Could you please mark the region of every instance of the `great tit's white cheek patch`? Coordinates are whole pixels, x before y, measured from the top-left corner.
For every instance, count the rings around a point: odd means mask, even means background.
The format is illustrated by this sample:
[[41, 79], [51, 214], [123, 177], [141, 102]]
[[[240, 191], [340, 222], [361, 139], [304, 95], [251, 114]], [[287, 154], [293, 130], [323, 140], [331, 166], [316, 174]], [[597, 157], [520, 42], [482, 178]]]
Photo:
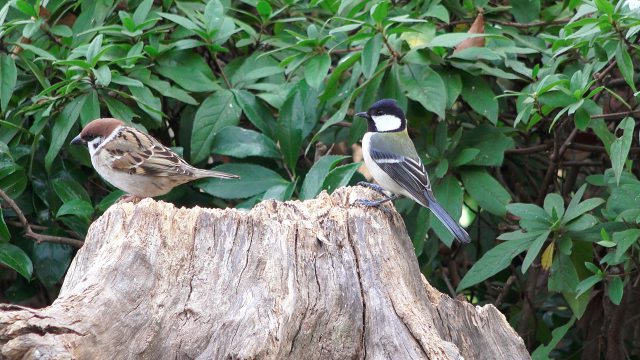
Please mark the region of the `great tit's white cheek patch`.
[[381, 115], [377, 116], [373, 115], [372, 118], [375, 124], [377, 131], [381, 132], [398, 130], [401, 126], [401, 119], [393, 115]]

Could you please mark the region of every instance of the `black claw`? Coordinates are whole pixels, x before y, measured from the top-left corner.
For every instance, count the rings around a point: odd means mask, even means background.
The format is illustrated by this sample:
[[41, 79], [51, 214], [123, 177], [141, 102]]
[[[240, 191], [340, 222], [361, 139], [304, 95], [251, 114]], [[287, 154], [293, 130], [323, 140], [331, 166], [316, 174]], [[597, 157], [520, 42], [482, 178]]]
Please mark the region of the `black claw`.
[[376, 184], [363, 181], [361, 181], [356, 184], [359, 186], [361, 186], [369, 188], [381, 194], [386, 197], [387, 196], [384, 189], [380, 186]]
[[380, 200], [376, 200], [358, 199], [354, 202], [354, 204], [359, 205], [370, 207], [374, 207], [382, 211], [386, 214], [390, 216], [392, 215], [392, 212], [384, 206], [383, 205], [384, 203], [389, 201], [395, 198], [396, 197], [387, 197], [385, 198]]

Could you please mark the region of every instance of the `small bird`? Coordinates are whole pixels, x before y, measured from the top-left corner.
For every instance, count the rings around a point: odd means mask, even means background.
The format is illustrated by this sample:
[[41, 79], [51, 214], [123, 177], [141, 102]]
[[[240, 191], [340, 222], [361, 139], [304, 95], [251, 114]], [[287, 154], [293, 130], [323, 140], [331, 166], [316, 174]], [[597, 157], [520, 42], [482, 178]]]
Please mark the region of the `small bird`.
[[72, 140], [71, 144], [87, 144], [91, 157], [91, 161], [96, 171], [108, 182], [129, 194], [123, 201], [139, 200], [140, 198], [164, 195], [177, 186], [197, 179], [211, 177], [236, 179], [240, 176], [221, 172], [199, 169], [192, 166], [174, 152], [154, 138], [132, 127], [126, 126], [122, 121], [112, 118], [100, 118], [92, 121], [84, 127], [80, 134]]
[[[368, 130], [363, 137], [362, 144], [363, 155], [366, 166], [373, 177], [381, 186], [364, 182], [359, 184], [372, 188], [386, 197], [376, 201], [360, 199], [356, 202], [362, 205], [377, 207], [381, 204], [395, 199], [402, 195], [410, 198], [431, 211], [461, 243], [471, 242], [468, 234], [444, 209], [436, 200], [425, 168], [407, 132], [407, 122], [403, 111], [398, 106], [395, 100], [384, 99], [378, 101], [371, 106], [367, 112], [360, 112], [355, 115], [366, 119], [368, 123]], [[387, 196], [385, 190], [397, 195]]]

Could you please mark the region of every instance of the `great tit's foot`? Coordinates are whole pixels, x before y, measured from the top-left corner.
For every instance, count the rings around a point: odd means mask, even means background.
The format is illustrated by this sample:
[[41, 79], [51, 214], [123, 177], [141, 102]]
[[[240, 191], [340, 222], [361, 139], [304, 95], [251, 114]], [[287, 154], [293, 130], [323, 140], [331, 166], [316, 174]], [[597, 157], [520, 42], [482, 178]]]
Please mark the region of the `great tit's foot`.
[[135, 195], [127, 194], [122, 196], [121, 196], [116, 203], [125, 203], [130, 202], [134, 204], [135, 204], [141, 201], [142, 199], [143, 198]]
[[356, 184], [359, 186], [361, 186], [369, 188], [381, 194], [386, 197], [387, 197], [387, 195], [382, 187], [376, 184], [363, 181], [361, 181]]
[[395, 195], [393, 196], [385, 196], [385, 198], [378, 200], [357, 199], [354, 203], [354, 204], [359, 205], [370, 207], [374, 207], [381, 210], [387, 214], [387, 215], [391, 215], [391, 211], [382, 205], [385, 203], [396, 199], [399, 197]]

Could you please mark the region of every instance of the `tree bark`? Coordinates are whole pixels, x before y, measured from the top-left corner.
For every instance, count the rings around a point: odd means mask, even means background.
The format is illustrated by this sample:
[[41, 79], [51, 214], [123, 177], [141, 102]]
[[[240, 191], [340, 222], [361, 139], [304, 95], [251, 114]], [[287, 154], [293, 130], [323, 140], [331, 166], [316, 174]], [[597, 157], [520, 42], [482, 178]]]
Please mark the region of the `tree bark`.
[[248, 212], [232, 209], [176, 208], [171, 204], [146, 199], [137, 204], [116, 204], [92, 224], [84, 246], [78, 253], [70, 267], [58, 299], [49, 307], [37, 310], [6, 304], [0, 306], [0, 352], [7, 359], [115, 359], [134, 358], [157, 359], [481, 359], [530, 359], [524, 343], [492, 304], [481, 307], [450, 298], [431, 287], [420, 273], [413, 247], [400, 216], [394, 212], [390, 216], [379, 210], [351, 205], [356, 198], [375, 198], [373, 191], [361, 188], [340, 188], [332, 196], [323, 193], [313, 200], [288, 202], [264, 201]]

